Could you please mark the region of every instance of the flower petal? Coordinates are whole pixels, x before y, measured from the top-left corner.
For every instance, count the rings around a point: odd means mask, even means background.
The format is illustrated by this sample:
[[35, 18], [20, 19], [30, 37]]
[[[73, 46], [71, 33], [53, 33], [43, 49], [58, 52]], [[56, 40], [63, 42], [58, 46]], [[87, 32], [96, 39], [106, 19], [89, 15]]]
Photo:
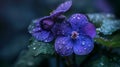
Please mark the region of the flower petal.
[[75, 41], [77, 42], [74, 43], [76, 43], [73, 48], [75, 54], [80, 55], [87, 55], [88, 54], [93, 50], [94, 46], [93, 40], [88, 36], [84, 35], [79, 35], [79, 39]]
[[88, 20], [87, 17], [83, 14], [81, 14], [77, 13], [79, 14], [74, 14], [67, 20], [71, 25], [73, 28], [74, 29], [79, 29], [77, 28], [84, 26], [87, 22], [88, 24]]
[[88, 35], [92, 38], [94, 38], [96, 35], [96, 30], [95, 26], [91, 23], [88, 23], [83, 27], [81, 29], [84, 33]]
[[61, 31], [60, 26], [61, 28], [60, 23], [56, 23], [51, 30], [54, 35], [56, 36], [61, 35], [62, 32]]
[[51, 31], [50, 31], [52, 26], [53, 26], [54, 23], [51, 17], [49, 16], [44, 16], [44, 17], [34, 20], [32, 24], [30, 25], [28, 29], [30, 34], [32, 34], [33, 37], [40, 41], [47, 42], [49, 42], [53, 40], [54, 38], [54, 36]]
[[51, 32], [48, 37], [44, 40], [42, 41], [47, 42], [51, 42], [54, 38], [54, 36]]
[[48, 31], [40, 30], [40, 28], [37, 28], [33, 29], [32, 35], [38, 40], [44, 41], [42, 40], [46, 39], [49, 35], [49, 32]]
[[72, 5], [72, 1], [70, 0], [71, 1], [67, 1], [59, 5], [56, 10], [53, 11], [53, 13], [55, 13], [59, 11], [61, 11], [65, 12], [69, 10]]
[[54, 36], [52, 35], [50, 31], [46, 31], [41, 29], [38, 27], [37, 27], [33, 29], [31, 33], [33, 37], [40, 41], [47, 42], [49, 42], [53, 40], [54, 38]]
[[31, 25], [35, 27], [32, 28], [39, 27], [41, 28], [41, 25], [40, 25], [42, 21], [47, 19], [51, 19], [51, 17], [49, 16], [45, 16], [41, 18], [39, 18], [33, 21]]
[[41, 19], [42, 18], [38, 19], [37, 19], [33, 21], [32, 22], [29, 26], [28, 29], [29, 33], [32, 33], [34, 31], [32, 30], [36, 28], [40, 30], [41, 30], [41, 28], [39, 22]]
[[64, 11], [54, 11], [56, 12], [52, 12], [50, 16], [50, 17], [54, 18], [58, 17], [64, 13]]
[[71, 42], [69, 37], [58, 37], [55, 42], [55, 48], [56, 52], [62, 56], [67, 56], [72, 54], [73, 52], [73, 44]]
[[59, 36], [60, 35], [69, 36], [71, 34], [72, 28], [69, 23], [65, 22], [61, 22], [63, 23], [56, 23], [52, 29], [52, 31], [55, 35]]
[[64, 23], [61, 23], [61, 28], [60, 28], [62, 32], [62, 35], [66, 35], [64, 36], [68, 35], [68, 37], [71, 33], [73, 29], [72, 28], [70, 24], [66, 22], [62, 22]]

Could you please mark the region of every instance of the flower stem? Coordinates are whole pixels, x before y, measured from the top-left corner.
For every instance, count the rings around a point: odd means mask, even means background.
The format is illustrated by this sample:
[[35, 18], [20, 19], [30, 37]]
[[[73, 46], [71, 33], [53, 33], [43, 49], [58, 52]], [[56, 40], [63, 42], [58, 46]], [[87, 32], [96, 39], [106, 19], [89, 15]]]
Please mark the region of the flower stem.
[[60, 67], [60, 59], [59, 55], [56, 54], [56, 67]]
[[69, 58], [70, 57], [65, 57], [67, 66], [69, 67], [73, 67], [73, 66]]
[[75, 67], [77, 67], [76, 62], [76, 57], [74, 53], [72, 57], [73, 65]]

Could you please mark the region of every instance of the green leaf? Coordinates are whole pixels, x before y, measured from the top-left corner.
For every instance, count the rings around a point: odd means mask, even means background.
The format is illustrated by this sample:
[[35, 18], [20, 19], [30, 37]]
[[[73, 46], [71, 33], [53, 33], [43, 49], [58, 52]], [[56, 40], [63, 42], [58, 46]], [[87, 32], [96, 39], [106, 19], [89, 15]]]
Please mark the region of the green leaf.
[[119, 29], [120, 29], [120, 20], [112, 20], [108, 19], [110, 20], [107, 19], [105, 20], [103, 20], [103, 22], [100, 28], [97, 28], [99, 29], [97, 30], [105, 35], [111, 35], [111, 34]]
[[54, 53], [54, 48], [52, 43], [47, 43], [38, 41], [33, 38], [30, 40], [30, 45], [28, 46], [30, 50], [31, 50], [34, 56], [43, 55], [53, 55]]
[[93, 62], [91, 67], [108, 67], [109, 66], [108, 63], [108, 58], [107, 58], [104, 56], [102, 56], [102, 57]]
[[120, 58], [116, 57], [109, 58], [106, 56], [101, 56], [101, 57], [94, 60], [88, 63], [90, 64], [86, 65], [86, 67], [120, 67], [120, 59], [119, 61]]
[[42, 61], [47, 58], [52, 57], [50, 56], [54, 54], [54, 49], [52, 44], [50, 43], [46, 43], [40, 42], [36, 40], [33, 38], [31, 38], [29, 44], [31, 45], [27, 46], [30, 48], [27, 50], [23, 50], [20, 55], [18, 59], [14, 65], [14, 67], [37, 67], [41, 62]]
[[87, 14], [90, 20], [91, 21], [96, 25], [97, 29], [96, 29], [99, 34], [99, 32], [105, 35], [111, 35], [111, 34], [119, 29], [120, 29], [120, 20], [115, 19], [115, 16], [112, 14]]
[[15, 62], [14, 67], [37, 67], [42, 61], [43, 60], [46, 58], [47, 57], [45, 57], [41, 55], [35, 57], [33, 56], [31, 51], [29, 50], [23, 50], [20, 54], [17, 61]]
[[102, 45], [114, 48], [116, 47], [120, 47], [120, 33], [118, 32], [115, 34], [107, 36], [107, 38], [101, 37], [95, 38], [95, 41], [98, 43], [102, 44]]
[[119, 42], [120, 38], [120, 32], [119, 32], [115, 34], [114, 33], [119, 30], [120, 30], [120, 20], [115, 18], [116, 17], [112, 14], [101, 14], [103, 13], [99, 14], [100, 13], [96, 14], [98, 13], [94, 14], [87, 14], [91, 22], [93, 22], [95, 24], [97, 32], [97, 35], [95, 39], [96, 42], [109, 47], [120, 47], [120, 40]]

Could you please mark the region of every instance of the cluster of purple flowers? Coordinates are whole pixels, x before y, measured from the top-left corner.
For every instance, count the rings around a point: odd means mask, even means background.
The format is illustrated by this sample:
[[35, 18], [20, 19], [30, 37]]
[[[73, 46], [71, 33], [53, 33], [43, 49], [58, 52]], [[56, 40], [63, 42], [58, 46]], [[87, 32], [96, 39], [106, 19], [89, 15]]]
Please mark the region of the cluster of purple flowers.
[[86, 55], [90, 53], [92, 51], [94, 47], [94, 43], [93, 38], [95, 37], [96, 33], [96, 32], [95, 28], [93, 24], [89, 22], [88, 18], [83, 14], [78, 13], [74, 14], [67, 19], [63, 14], [64, 13], [69, 10], [72, 4], [72, 1], [65, 1], [67, 2], [63, 3], [57, 7], [58, 8], [48, 15], [50, 16], [46, 16], [42, 18], [35, 20], [34, 25], [35, 23], [35, 27], [31, 30], [30, 31], [30, 32], [34, 38], [35, 38], [40, 41], [45, 42], [50, 42], [55, 41], [54, 45], [55, 47], [56, 52], [62, 56], [67, 56], [72, 54], [73, 52], [78, 55]]

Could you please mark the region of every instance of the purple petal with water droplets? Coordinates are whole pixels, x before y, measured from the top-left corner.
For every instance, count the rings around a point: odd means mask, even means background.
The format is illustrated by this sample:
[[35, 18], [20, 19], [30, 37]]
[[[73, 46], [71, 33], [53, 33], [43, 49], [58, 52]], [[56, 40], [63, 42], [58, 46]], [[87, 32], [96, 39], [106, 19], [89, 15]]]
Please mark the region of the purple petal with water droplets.
[[61, 25], [61, 28], [60, 28], [62, 32], [62, 35], [70, 35], [73, 29], [72, 29], [71, 25], [67, 22], [63, 22]]
[[92, 38], [88, 37], [90, 36], [84, 35], [79, 35], [78, 41], [77, 39], [76, 41], [73, 48], [75, 54], [80, 55], [86, 55], [90, 53], [93, 49], [94, 48], [94, 44]]
[[73, 44], [71, 42], [69, 37], [58, 37], [55, 42], [55, 48], [56, 52], [62, 56], [67, 56], [72, 54], [73, 52]]
[[[35, 20], [35, 22], [34, 20], [32, 25], [30, 25], [29, 29], [29, 33], [31, 33], [33, 37], [40, 41], [47, 42], [49, 42], [53, 40], [54, 38], [53, 33], [52, 35], [51, 31], [44, 30], [41, 26], [42, 21], [44, 20], [48, 20], [48, 22], [50, 18], [51, 21], [49, 22], [53, 22], [52, 21], [50, 16], [46, 16], [41, 18]], [[43, 26], [43, 25], [42, 24], [42, 26]]]
[[67, 20], [71, 25], [73, 28], [74, 29], [79, 29], [77, 28], [84, 26], [87, 22], [88, 24], [88, 20], [87, 17], [83, 14], [81, 14], [77, 13], [79, 14], [74, 14]]
[[83, 27], [81, 29], [84, 33], [88, 35], [92, 38], [94, 38], [96, 35], [96, 30], [95, 26], [91, 23], [88, 23]]
[[54, 38], [54, 36], [51, 32], [47, 38], [42, 41], [46, 42], [51, 42]]
[[72, 1], [70, 0], [71, 1], [67, 1], [59, 5], [56, 10], [55, 9], [53, 13], [56, 13], [58, 11], [64, 11], [65, 12], [69, 10], [72, 5]]
[[56, 23], [52, 29], [52, 32], [57, 36], [62, 35], [67, 36], [71, 34], [72, 28], [69, 23], [65, 22], [61, 22], [63, 23]]
[[54, 18], [55, 17], [57, 17], [61, 15], [65, 12], [69, 10], [72, 4], [72, 1], [65, 1], [67, 2], [63, 3], [57, 7], [57, 9], [50, 13], [50, 16]]
[[32, 33], [31, 33], [33, 37], [34, 37], [38, 40], [42, 41], [46, 39], [49, 35], [49, 32], [48, 31], [40, 30], [40, 28], [37, 28], [33, 29]]
[[52, 33], [48, 31], [42, 30], [38, 27], [39, 28], [34, 28], [31, 34], [32, 34], [32, 36], [36, 39], [40, 41], [47, 42], [49, 42], [53, 40], [54, 38], [53, 34]]

